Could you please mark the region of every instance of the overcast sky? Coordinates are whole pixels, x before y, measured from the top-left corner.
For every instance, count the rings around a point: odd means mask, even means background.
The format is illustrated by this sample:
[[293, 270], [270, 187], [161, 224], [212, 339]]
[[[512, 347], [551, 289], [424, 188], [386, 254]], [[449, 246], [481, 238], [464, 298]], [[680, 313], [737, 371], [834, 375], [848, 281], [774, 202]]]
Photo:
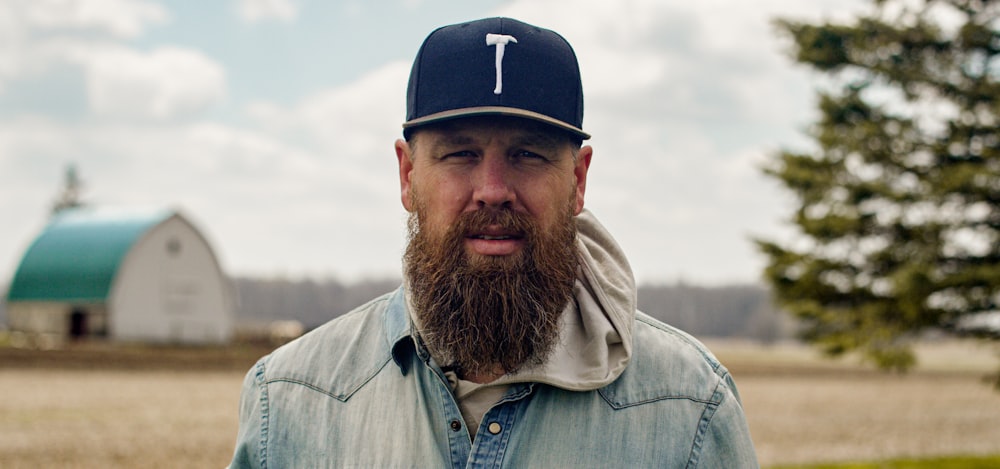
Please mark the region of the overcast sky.
[[509, 16], [558, 31], [575, 47], [581, 63], [586, 101], [585, 127], [595, 150], [585, 202], [622, 244], [640, 281], [716, 284], [758, 281], [764, 261], [751, 242], [753, 236], [779, 236], [792, 207], [789, 195], [757, 170], [762, 161], [782, 147], [801, 148], [809, 143], [802, 132], [814, 116], [815, 76], [791, 62], [769, 22], [776, 16], [813, 19], [849, 17], [861, 4], [856, 0], [620, 0], [366, 0], [173, 0], [0, 0], [0, 277], [0, 285], [8, 283], [24, 251], [44, 226], [67, 164], [75, 164], [85, 185], [83, 200], [101, 206], [176, 207], [205, 233], [228, 274], [248, 276], [331, 277], [350, 279], [399, 275], [406, 215], [400, 204], [393, 141], [400, 136], [408, 70], [421, 41], [434, 27], [489, 16]]

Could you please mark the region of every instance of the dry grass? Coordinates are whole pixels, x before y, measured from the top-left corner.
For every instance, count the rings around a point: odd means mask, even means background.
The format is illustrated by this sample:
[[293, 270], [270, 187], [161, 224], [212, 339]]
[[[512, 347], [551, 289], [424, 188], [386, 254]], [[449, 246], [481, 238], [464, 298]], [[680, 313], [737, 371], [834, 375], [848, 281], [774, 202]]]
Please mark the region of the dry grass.
[[[761, 461], [765, 466], [790, 463], [881, 459], [889, 457], [1000, 453], [1000, 395], [980, 380], [997, 363], [989, 350], [947, 344], [923, 349], [925, 367], [907, 376], [884, 375], [861, 369], [852, 363], [819, 361], [811, 351], [796, 347], [762, 348], [730, 343], [709, 344], [733, 372], [739, 385]], [[235, 441], [238, 392], [247, 363], [237, 360], [228, 370], [223, 366], [204, 366], [198, 371], [188, 371], [184, 360], [150, 362], [147, 370], [137, 369], [133, 360], [106, 361], [106, 356], [91, 350], [99, 363], [71, 362], [71, 366], [56, 366], [49, 358], [26, 362], [24, 351], [12, 359], [0, 352], [0, 462], [3, 468], [67, 467], [72, 468], [188, 467], [223, 467], [228, 461]], [[165, 349], [156, 354], [142, 353], [146, 360], [169, 354]], [[203, 351], [217, 357], [219, 352]]]
[[846, 377], [826, 376], [750, 376], [738, 378], [760, 461], [767, 465], [779, 464], [889, 459], [899, 457], [920, 457], [963, 454], [1000, 454], [1000, 395], [974, 377], [944, 376], [875, 376]]
[[0, 374], [0, 389], [4, 389], [4, 399], [0, 400], [0, 450], [5, 468], [61, 467], [65, 468], [202, 467], [225, 467], [232, 452], [237, 426], [237, 400], [243, 374], [239, 372], [193, 372], [108, 370], [102, 371], [52, 370], [2, 370]]
[[921, 345], [916, 351], [921, 365], [907, 375], [884, 374], [859, 365], [855, 359], [833, 361], [821, 359], [816, 351], [800, 346], [785, 346], [768, 349], [745, 344], [718, 343], [710, 345], [733, 372], [741, 392], [760, 461], [764, 465], [875, 460], [905, 457], [1000, 454], [1000, 393], [984, 382], [984, 376], [996, 370], [997, 362], [993, 349], [967, 342], [939, 342]]

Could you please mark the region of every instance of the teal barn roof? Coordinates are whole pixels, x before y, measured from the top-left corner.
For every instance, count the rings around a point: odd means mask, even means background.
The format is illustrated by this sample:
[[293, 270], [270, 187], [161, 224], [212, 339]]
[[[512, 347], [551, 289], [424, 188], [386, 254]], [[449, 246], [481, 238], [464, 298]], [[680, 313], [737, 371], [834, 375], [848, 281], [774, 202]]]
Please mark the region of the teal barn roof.
[[134, 244], [145, 232], [173, 215], [173, 211], [165, 210], [145, 211], [140, 212], [89, 208], [89, 207], [65, 210], [54, 215], [48, 224], [27, 250], [13, 278], [7, 295], [9, 302], [30, 300], [47, 301], [74, 301], [85, 302], [106, 300], [119, 265]]

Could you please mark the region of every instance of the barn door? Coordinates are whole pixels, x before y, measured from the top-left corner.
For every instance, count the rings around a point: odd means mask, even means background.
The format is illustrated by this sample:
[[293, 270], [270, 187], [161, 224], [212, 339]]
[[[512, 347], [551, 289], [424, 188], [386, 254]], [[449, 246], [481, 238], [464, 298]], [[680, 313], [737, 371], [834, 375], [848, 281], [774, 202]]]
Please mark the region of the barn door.
[[69, 335], [71, 339], [77, 340], [86, 337], [89, 333], [89, 326], [88, 322], [89, 316], [86, 310], [79, 308], [73, 308], [69, 316]]

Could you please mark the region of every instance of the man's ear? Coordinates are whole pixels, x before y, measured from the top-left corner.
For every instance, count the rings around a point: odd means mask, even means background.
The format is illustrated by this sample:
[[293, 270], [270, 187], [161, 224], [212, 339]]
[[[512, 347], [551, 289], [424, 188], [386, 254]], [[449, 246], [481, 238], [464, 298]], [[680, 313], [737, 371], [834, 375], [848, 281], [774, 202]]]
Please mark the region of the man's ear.
[[576, 180], [576, 202], [574, 214], [577, 215], [583, 210], [586, 187], [587, 176], [593, 153], [592, 147], [588, 146], [582, 146], [578, 152], [574, 169], [574, 173]]
[[394, 145], [398, 163], [401, 195], [401, 200], [402, 204], [407, 211], [413, 211], [410, 197], [411, 183], [411, 175], [413, 168], [411, 149], [409, 143], [402, 139], [397, 139]]

